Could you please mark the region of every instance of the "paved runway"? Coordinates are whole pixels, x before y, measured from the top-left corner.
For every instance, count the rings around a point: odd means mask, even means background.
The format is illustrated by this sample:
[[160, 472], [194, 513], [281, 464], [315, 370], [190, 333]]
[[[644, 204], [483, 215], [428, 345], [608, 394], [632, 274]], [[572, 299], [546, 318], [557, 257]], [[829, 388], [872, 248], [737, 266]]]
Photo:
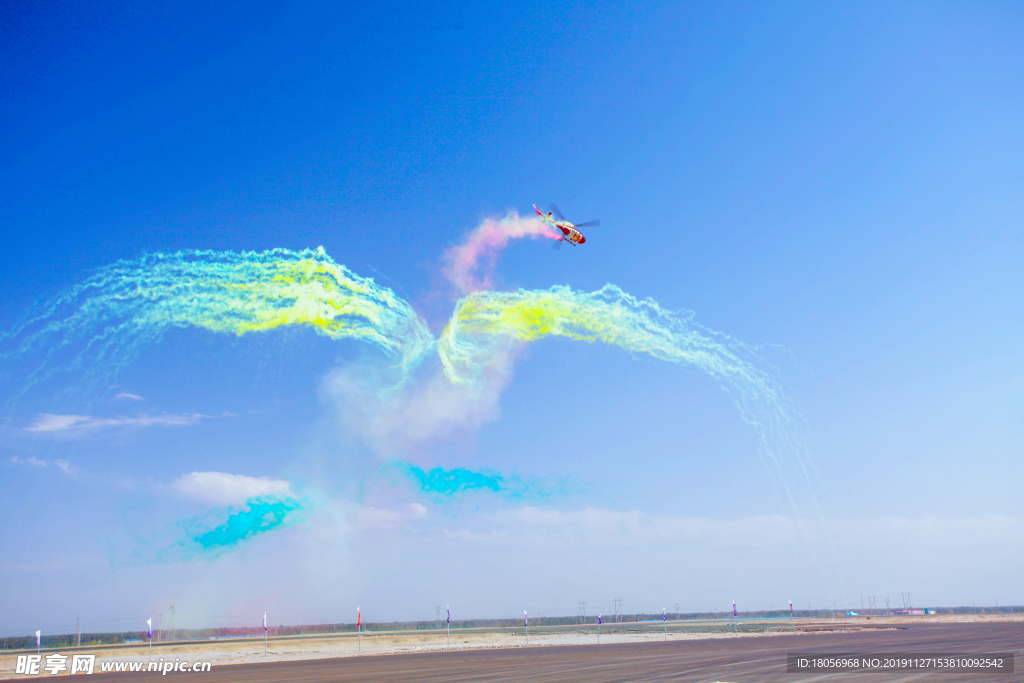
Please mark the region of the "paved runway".
[[[215, 667], [209, 674], [168, 674], [168, 678], [199, 677], [204, 683], [251, 682], [257, 683], [398, 682], [438, 683], [489, 681], [548, 682], [585, 681], [589, 683], [624, 682], [694, 682], [727, 681], [737, 683], [848, 681], [871, 683], [962, 681], [981, 683], [1024, 680], [1024, 622], [1011, 623], [921, 624], [895, 630], [877, 630], [849, 633], [799, 634], [763, 637], [605, 645], [558, 646], [407, 654]], [[939, 674], [930, 672], [786, 674], [786, 656], [788, 652], [841, 653], [961, 653], [1014, 652], [1015, 674]], [[91, 681], [154, 681], [153, 673], [93, 675]]]

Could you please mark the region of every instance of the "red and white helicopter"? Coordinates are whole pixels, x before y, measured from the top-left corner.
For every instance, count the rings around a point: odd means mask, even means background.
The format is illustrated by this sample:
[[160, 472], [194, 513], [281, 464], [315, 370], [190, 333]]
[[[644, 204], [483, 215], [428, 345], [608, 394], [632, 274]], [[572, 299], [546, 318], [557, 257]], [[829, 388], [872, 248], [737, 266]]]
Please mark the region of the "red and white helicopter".
[[581, 227], [596, 226], [600, 226], [600, 220], [593, 220], [578, 224], [574, 224], [566, 220], [557, 205], [552, 204], [548, 213], [544, 213], [534, 205], [535, 212], [541, 218], [542, 222], [549, 223], [559, 230], [564, 235], [554, 244], [555, 248], [560, 247], [562, 242], [566, 242], [576, 245], [583, 245], [587, 240], [577, 228]]

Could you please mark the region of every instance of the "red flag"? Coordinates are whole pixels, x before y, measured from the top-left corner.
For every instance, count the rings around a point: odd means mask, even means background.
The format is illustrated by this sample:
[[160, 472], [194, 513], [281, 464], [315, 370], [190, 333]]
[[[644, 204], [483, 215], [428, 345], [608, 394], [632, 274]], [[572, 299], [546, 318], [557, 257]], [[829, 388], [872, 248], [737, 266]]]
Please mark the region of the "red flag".
[[362, 625], [361, 624], [361, 612], [359, 607], [357, 607], [357, 627]]

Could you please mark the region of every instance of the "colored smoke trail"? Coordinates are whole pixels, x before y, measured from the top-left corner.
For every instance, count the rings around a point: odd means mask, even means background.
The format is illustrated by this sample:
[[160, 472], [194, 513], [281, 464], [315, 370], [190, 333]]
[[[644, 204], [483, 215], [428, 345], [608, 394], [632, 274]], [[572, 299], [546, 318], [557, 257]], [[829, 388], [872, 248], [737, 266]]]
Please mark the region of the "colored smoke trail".
[[408, 478], [416, 482], [422, 490], [426, 492], [447, 495], [473, 490], [489, 490], [493, 492], [500, 492], [506, 488], [505, 478], [496, 472], [486, 471], [478, 472], [463, 468], [457, 468], [446, 470], [438, 466], [428, 471], [408, 463], [404, 463], [399, 466]]
[[[410, 305], [392, 292], [336, 263], [321, 249], [300, 251], [276, 250], [258, 253], [195, 251], [148, 255], [102, 268], [82, 283], [41, 305], [27, 322], [0, 340], [6, 346], [4, 359], [41, 354], [44, 360], [31, 372], [29, 385], [60, 369], [86, 365], [87, 372], [116, 371], [133, 359], [143, 344], [156, 341], [171, 327], [192, 327], [239, 335], [292, 325], [307, 326], [332, 339], [355, 339], [381, 348], [399, 368], [399, 391], [395, 391], [394, 373], [336, 376], [335, 395], [344, 397], [346, 411], [361, 404], [374, 415], [356, 417], [377, 435], [392, 435], [396, 424], [404, 425], [398, 450], [417, 440], [444, 437], [459, 427], [471, 428], [496, 417], [498, 396], [509, 379], [516, 345], [551, 336], [615, 345], [629, 352], [702, 370], [723, 386], [760, 437], [763, 455], [795, 508], [792, 492], [782, 471], [784, 459], [810, 485], [811, 469], [798, 437], [803, 423], [776, 381], [750, 347], [693, 323], [692, 316], [667, 312], [651, 299], [636, 299], [612, 284], [590, 294], [559, 285], [547, 290], [505, 292], [475, 291], [461, 298], [438, 341]], [[511, 213], [500, 221], [486, 221], [471, 234], [466, 244], [449, 252], [449, 275], [465, 289], [487, 282], [474, 274], [482, 259], [492, 264], [500, 248], [516, 237], [542, 235], [543, 224]], [[411, 382], [414, 371], [437, 350], [444, 372], [427, 382]], [[385, 404], [366, 400], [371, 394], [385, 395]]]
[[186, 545], [199, 548], [204, 551], [214, 552], [231, 548], [260, 534], [292, 524], [298, 521], [296, 513], [304, 509], [304, 505], [294, 498], [282, 498], [271, 496], [250, 498], [246, 503], [246, 509], [230, 514], [224, 523], [207, 531], [195, 534]]
[[[498, 256], [511, 240], [527, 237], [534, 238], [541, 237], [554, 240], [560, 240], [561, 236], [556, 230], [535, 217], [520, 217], [516, 211], [509, 211], [503, 219], [485, 218], [467, 237], [463, 244], [446, 250], [444, 258], [446, 264], [443, 270], [444, 276], [453, 282], [462, 294], [491, 288], [491, 273], [497, 262]], [[475, 275], [483, 260], [486, 270], [482, 276]]]
[[496, 355], [504, 354], [508, 341], [528, 342], [551, 336], [615, 345], [631, 353], [645, 354], [662, 361], [694, 367], [708, 374], [730, 395], [745, 421], [757, 430], [766, 463], [795, 511], [800, 512], [790, 484], [791, 478], [784, 470], [787, 464], [796, 468], [795, 474], [805, 481], [812, 494], [811, 465], [797, 435], [803, 423], [773, 376], [756, 365], [760, 361], [748, 346], [692, 323], [692, 314], [680, 315], [664, 310], [653, 299], [639, 299], [610, 284], [593, 293], [580, 292], [561, 285], [544, 290], [505, 292], [475, 292], [459, 300], [437, 346], [446, 374], [453, 383], [472, 384], [487, 370]]
[[[382, 349], [399, 367], [399, 383], [407, 381], [424, 360], [438, 351], [447, 381], [431, 385], [424, 401], [409, 400], [388, 406], [395, 416], [374, 426], [384, 433], [396, 422], [415, 426], [408, 439], [431, 438], [449, 433], [447, 425], [477, 425], [495, 415], [497, 396], [509, 376], [507, 368], [515, 345], [550, 336], [610, 344], [668, 362], [692, 366], [709, 374], [729, 392], [745, 420], [759, 431], [767, 457], [776, 463], [785, 450], [800, 452], [799, 446], [777, 446], [795, 439], [794, 429], [800, 422], [774, 378], [758, 366], [758, 360], [747, 346], [694, 324], [689, 315], [670, 314], [653, 301], [634, 298], [612, 284], [590, 294], [559, 285], [548, 290], [506, 292], [476, 291], [460, 299], [438, 342], [408, 303], [391, 290], [350, 272], [320, 249], [299, 251], [235, 252], [191, 251], [149, 255], [99, 268], [91, 277], [40, 306], [26, 323], [2, 337], [6, 359], [40, 353], [44, 360], [30, 374], [28, 385], [62, 368], [87, 365], [87, 372], [116, 371], [134, 359], [143, 344], [157, 341], [168, 328], [191, 327], [239, 335], [293, 325], [307, 326], [330, 338], [360, 340]], [[484, 221], [448, 261], [454, 281], [470, 286], [480, 258], [496, 258], [496, 250], [515, 237], [540, 234], [543, 224], [510, 214], [500, 221]], [[386, 384], [381, 375], [370, 375], [365, 383], [347, 388], [351, 405]], [[488, 393], [479, 391], [488, 372], [503, 376]], [[445, 384], [477, 388], [451, 395]], [[426, 404], [445, 407], [432, 418]], [[481, 396], [492, 403], [480, 412]], [[806, 477], [807, 462], [797, 456]], [[474, 411], [481, 413], [467, 420], [462, 417]]]
[[551, 479], [543, 481], [532, 479], [526, 480], [514, 474], [504, 474], [488, 469], [477, 471], [466, 468], [445, 469], [439, 466], [426, 470], [411, 463], [398, 461], [391, 465], [418, 487], [420, 491], [436, 498], [450, 498], [463, 493], [473, 491], [489, 491], [510, 500], [539, 499], [548, 498], [552, 492], [561, 492], [565, 487], [564, 482]]
[[764, 388], [765, 374], [736, 355], [743, 346], [690, 323], [691, 315], [680, 316], [664, 310], [652, 299], [639, 300], [610, 284], [594, 293], [579, 292], [565, 286], [555, 286], [548, 290], [504, 292], [476, 292], [461, 299], [442, 334], [438, 350], [448, 376], [455, 383], [473, 382], [489, 363], [496, 338], [508, 338], [525, 343], [550, 336], [560, 336], [580, 341], [599, 342], [618, 346], [628, 351], [648, 354], [660, 360], [694, 365], [719, 378], [735, 377], [735, 384]]
[[148, 254], [134, 260], [123, 260], [97, 270], [91, 277], [39, 306], [21, 326], [0, 337], [4, 349], [0, 358], [12, 359], [40, 354], [44, 360], [29, 374], [25, 388], [62, 368], [116, 371], [134, 360], [143, 345], [157, 341], [170, 328], [192, 327], [239, 335], [291, 325], [307, 326], [332, 339], [355, 339], [378, 347], [395, 360], [405, 376], [433, 348], [434, 338], [410, 305], [389, 289], [353, 273], [319, 249], [298, 251], [279, 249], [263, 252], [188, 251]]

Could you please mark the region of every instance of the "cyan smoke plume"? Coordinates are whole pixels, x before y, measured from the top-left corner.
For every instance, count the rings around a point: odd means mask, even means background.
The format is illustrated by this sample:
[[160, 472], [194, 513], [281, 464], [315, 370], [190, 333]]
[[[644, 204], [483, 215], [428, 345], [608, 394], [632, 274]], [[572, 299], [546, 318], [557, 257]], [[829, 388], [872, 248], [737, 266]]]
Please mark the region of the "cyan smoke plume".
[[252, 498], [247, 501], [244, 509], [231, 513], [223, 523], [210, 530], [195, 533], [183, 545], [185, 550], [194, 549], [214, 553], [232, 548], [243, 542], [261, 534], [298, 522], [297, 514], [304, 509], [304, 505], [297, 499], [268, 496]]
[[489, 469], [477, 471], [466, 468], [445, 469], [441, 467], [436, 467], [426, 470], [410, 463], [400, 461], [392, 464], [406, 479], [415, 484], [418, 489], [429, 496], [441, 499], [472, 491], [489, 491], [510, 500], [539, 499], [546, 499], [564, 489], [564, 483], [553, 480], [525, 480], [516, 474], [505, 474]]

